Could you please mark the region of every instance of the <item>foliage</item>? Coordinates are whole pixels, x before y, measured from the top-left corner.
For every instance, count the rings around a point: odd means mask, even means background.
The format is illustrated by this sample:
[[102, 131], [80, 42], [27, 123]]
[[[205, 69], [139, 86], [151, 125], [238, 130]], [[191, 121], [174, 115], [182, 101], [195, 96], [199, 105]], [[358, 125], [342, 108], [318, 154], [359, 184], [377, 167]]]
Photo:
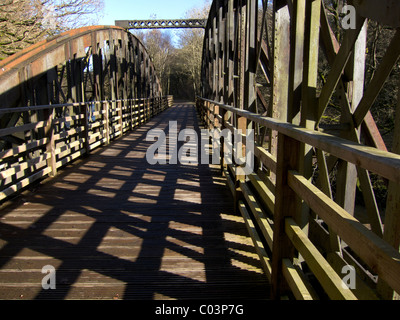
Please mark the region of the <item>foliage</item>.
[[67, 30], [95, 23], [102, 11], [104, 6], [103, 0], [74, 0], [70, 1], [64, 0], [0, 0], [0, 60], [1, 60], [45, 38]]
[[151, 58], [162, 87], [164, 91], [163, 93], [164, 95], [168, 94], [169, 89], [170, 73], [171, 65], [170, 60], [174, 53], [175, 49], [172, 43], [172, 37], [170, 33], [162, 31], [158, 29], [154, 29], [147, 32], [140, 31], [136, 31], [135, 34], [144, 44]]
[[[152, 30], [147, 32], [141, 31], [136, 31], [135, 35], [143, 41], [155, 66], [165, 94], [169, 94], [174, 95], [175, 100], [183, 99], [193, 101], [200, 89], [201, 67], [204, 34], [204, 30], [200, 29], [186, 29], [176, 32], [180, 39], [178, 43], [174, 43], [172, 35], [169, 31]], [[206, 19], [208, 16], [208, 12], [212, 1], [206, 0], [201, 6], [192, 8], [184, 15], [188, 19], [193, 18]]]

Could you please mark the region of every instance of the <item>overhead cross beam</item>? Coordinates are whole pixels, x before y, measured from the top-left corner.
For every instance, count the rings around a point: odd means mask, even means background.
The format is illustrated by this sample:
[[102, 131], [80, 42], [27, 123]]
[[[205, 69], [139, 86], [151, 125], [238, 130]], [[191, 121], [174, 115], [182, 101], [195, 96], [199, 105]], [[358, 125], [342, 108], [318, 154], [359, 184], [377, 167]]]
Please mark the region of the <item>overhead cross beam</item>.
[[114, 25], [127, 29], [155, 29], [176, 28], [201, 28], [205, 29], [207, 23], [207, 19], [166, 19], [162, 20], [116, 20]]

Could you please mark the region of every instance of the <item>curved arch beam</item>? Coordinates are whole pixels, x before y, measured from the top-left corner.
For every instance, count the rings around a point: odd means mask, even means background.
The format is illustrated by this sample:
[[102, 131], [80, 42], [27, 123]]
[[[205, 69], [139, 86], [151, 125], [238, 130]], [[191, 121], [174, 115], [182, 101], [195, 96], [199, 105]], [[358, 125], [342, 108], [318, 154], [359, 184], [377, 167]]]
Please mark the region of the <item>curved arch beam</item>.
[[[150, 58], [143, 44], [134, 36], [122, 28], [110, 26], [93, 26], [69, 31], [36, 44], [0, 62], [0, 108], [6, 108], [65, 102], [82, 102], [89, 99], [94, 100], [132, 98], [157, 97], [161, 95], [161, 87]], [[76, 88], [76, 81], [84, 81], [84, 87]], [[47, 84], [48, 89], [43, 91], [43, 84]], [[79, 74], [85, 79], [79, 79]]]

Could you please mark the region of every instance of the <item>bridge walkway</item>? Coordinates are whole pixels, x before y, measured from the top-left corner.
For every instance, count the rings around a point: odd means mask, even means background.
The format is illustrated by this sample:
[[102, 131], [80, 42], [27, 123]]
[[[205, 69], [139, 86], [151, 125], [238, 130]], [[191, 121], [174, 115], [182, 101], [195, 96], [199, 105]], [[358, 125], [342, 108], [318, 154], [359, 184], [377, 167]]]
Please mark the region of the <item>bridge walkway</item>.
[[[57, 177], [43, 181], [18, 197], [4, 204], [0, 210], [0, 299], [198, 299], [205, 298], [268, 299], [269, 287], [258, 258], [241, 216], [235, 214], [231, 197], [218, 168], [207, 165], [149, 165], [146, 159], [146, 151], [152, 143], [146, 141], [147, 132], [154, 128], [166, 130], [170, 121], [177, 120], [179, 129], [192, 128], [199, 132], [200, 128], [194, 105], [186, 103], [175, 105], [136, 130], [113, 142], [108, 147], [97, 149], [88, 157], [77, 161], [60, 172]], [[46, 274], [41, 272], [44, 266], [53, 266], [56, 271], [56, 289], [43, 290], [42, 281]]]

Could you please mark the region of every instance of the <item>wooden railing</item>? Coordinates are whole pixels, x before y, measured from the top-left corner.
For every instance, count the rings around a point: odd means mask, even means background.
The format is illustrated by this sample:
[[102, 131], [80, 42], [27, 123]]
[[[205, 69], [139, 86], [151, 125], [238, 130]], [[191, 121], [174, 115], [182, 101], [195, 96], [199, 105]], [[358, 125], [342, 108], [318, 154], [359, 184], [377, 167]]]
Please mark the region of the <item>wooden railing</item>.
[[[329, 180], [320, 189], [302, 175], [300, 162], [305, 146], [313, 147], [317, 154], [324, 152], [382, 176], [400, 186], [400, 156], [362, 145], [317, 131], [311, 130], [202, 98], [197, 98], [197, 107], [205, 126], [211, 129], [222, 130], [228, 128], [232, 130], [259, 126], [278, 132], [277, 155], [273, 155], [260, 145], [255, 146], [254, 155], [257, 166], [252, 174], [246, 176], [237, 173], [235, 165], [225, 165], [221, 161], [221, 169], [234, 198], [235, 206], [243, 216], [264, 270], [271, 283], [273, 297], [278, 299], [288, 293], [298, 299], [381, 299], [381, 288], [387, 288], [400, 294], [400, 254], [398, 248], [393, 247], [347, 212], [334, 201], [328, 191]], [[355, 280], [354, 287], [346, 284], [347, 276], [354, 276]], [[310, 209], [306, 218], [302, 212], [305, 204]], [[385, 225], [385, 229], [396, 228], [397, 226]], [[322, 174], [325, 168], [318, 168]], [[397, 200], [388, 198], [388, 202]]]
[[136, 128], [172, 105], [172, 96], [155, 98], [89, 102], [7, 109], [0, 109], [0, 115], [10, 113], [29, 114], [29, 118], [36, 118], [35, 122], [22, 124], [12, 127], [0, 129], [0, 137], [4, 139], [11, 136], [16, 137], [25, 142], [0, 152], [0, 201], [4, 200], [36, 181], [47, 176], [55, 176], [60, 168], [97, 148], [108, 144], [113, 140], [122, 136], [127, 132]]

